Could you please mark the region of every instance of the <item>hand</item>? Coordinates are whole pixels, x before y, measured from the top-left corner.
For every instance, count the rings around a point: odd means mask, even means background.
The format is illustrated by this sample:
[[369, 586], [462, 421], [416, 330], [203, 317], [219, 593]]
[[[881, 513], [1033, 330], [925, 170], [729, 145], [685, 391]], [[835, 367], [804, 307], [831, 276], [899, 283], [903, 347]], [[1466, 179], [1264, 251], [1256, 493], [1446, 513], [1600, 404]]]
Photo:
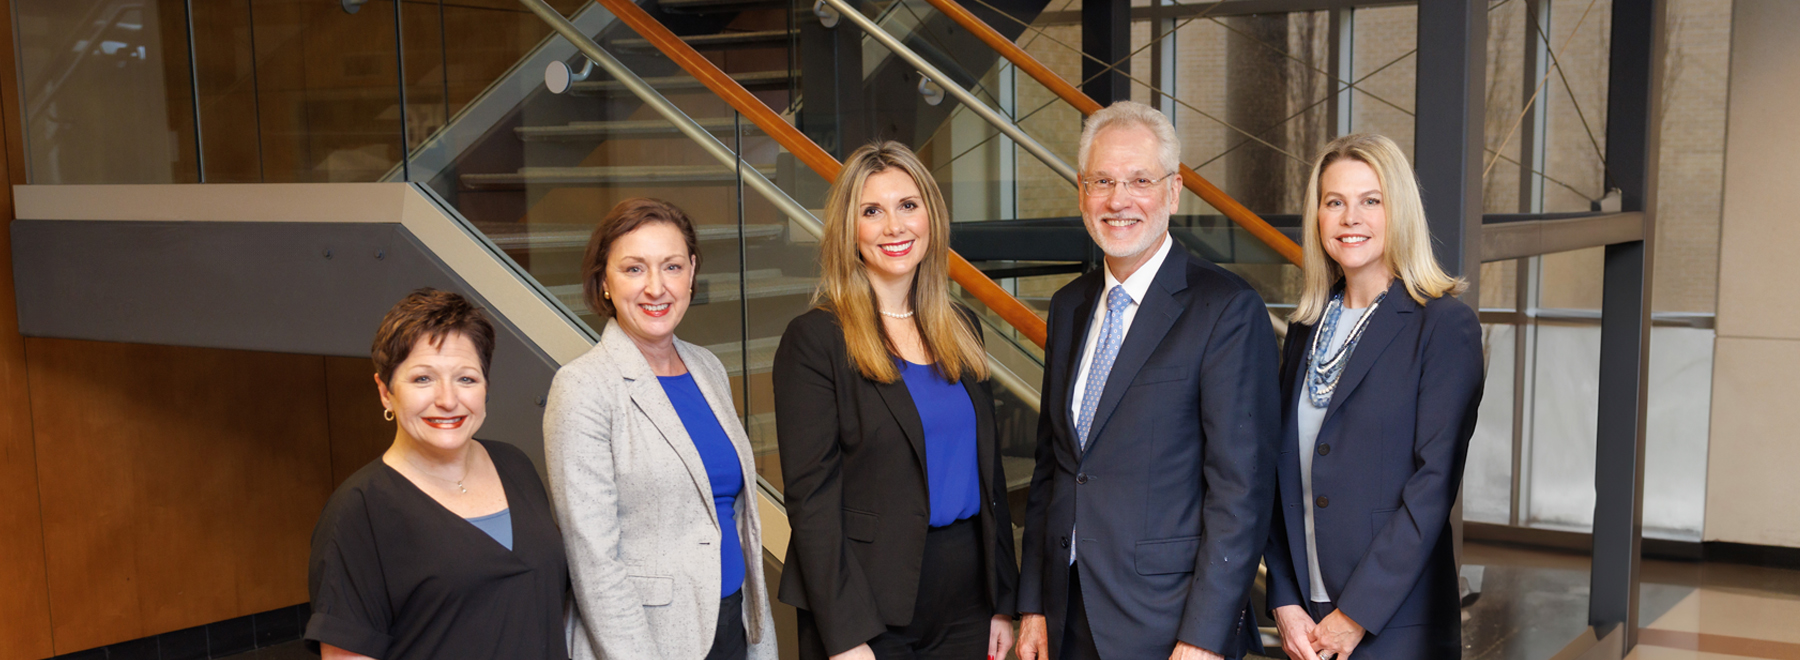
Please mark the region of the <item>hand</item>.
[[1364, 635], [1365, 629], [1339, 610], [1335, 610], [1328, 615], [1310, 632], [1312, 646], [1320, 651], [1330, 651], [1336, 654], [1336, 660], [1349, 660], [1352, 652]]
[[991, 619], [990, 630], [990, 635], [987, 652], [989, 660], [1002, 660], [1014, 644], [1012, 617], [1005, 615], [996, 615]]
[[1169, 660], [1223, 660], [1223, 656], [1184, 642], [1178, 641], [1171, 655]]
[[876, 657], [866, 642], [845, 652], [838, 654], [829, 656], [829, 660], [876, 660]]
[[1021, 619], [1020, 628], [1017, 642], [1018, 646], [1017, 653], [1019, 660], [1051, 660], [1048, 648], [1047, 618], [1041, 614], [1024, 614]]
[[1312, 643], [1312, 634], [1315, 624], [1302, 605], [1287, 605], [1275, 608], [1274, 615], [1285, 652], [1293, 660], [1319, 660]]

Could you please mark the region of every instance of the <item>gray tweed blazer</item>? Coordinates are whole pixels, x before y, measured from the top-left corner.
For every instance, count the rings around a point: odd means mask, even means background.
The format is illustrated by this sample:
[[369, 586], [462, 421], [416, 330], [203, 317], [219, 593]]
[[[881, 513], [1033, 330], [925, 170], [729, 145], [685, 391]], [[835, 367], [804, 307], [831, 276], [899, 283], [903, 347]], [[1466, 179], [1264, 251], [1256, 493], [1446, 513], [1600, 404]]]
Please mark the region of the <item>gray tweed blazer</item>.
[[[574, 660], [701, 660], [712, 647], [720, 600], [719, 524], [704, 463], [644, 356], [615, 321], [609, 321], [598, 344], [557, 372], [547, 401], [544, 426], [550, 489], [565, 541], [578, 616], [573, 617], [569, 650]], [[745, 556], [744, 615], [752, 660], [776, 659], [776, 640], [765, 585], [754, 466], [748, 438], [733, 409], [727, 373], [719, 359], [701, 347], [676, 339], [676, 349], [738, 451], [746, 486], [737, 503], [735, 518]]]

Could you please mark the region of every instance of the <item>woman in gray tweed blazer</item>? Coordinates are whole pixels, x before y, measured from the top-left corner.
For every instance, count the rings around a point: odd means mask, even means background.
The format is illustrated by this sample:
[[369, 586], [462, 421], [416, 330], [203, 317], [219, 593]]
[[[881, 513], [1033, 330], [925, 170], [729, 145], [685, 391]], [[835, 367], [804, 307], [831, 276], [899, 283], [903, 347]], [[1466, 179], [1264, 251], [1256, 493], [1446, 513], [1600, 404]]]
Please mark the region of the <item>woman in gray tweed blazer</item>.
[[551, 495], [561, 523], [579, 616], [573, 622], [569, 648], [575, 660], [774, 660], [776, 641], [763, 576], [755, 475], [749, 442], [731, 403], [727, 371], [713, 354], [673, 335], [690, 302], [699, 253], [692, 223], [678, 208], [657, 200], [631, 199], [616, 206], [596, 228], [583, 263], [584, 294], [591, 309], [608, 321], [598, 345], [560, 370], [554, 379], [544, 418]]

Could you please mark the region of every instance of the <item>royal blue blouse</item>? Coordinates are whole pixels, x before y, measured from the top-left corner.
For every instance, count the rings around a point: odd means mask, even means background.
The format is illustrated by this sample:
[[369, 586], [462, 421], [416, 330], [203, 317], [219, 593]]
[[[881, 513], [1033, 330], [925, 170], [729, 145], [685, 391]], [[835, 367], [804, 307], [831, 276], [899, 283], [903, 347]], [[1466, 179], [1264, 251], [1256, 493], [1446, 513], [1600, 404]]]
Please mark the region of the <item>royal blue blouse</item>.
[[975, 412], [970, 396], [960, 382], [946, 380], [930, 365], [919, 365], [901, 359], [902, 378], [918, 412], [923, 426], [930, 507], [929, 527], [942, 527], [979, 514], [981, 500]]
[[738, 453], [690, 373], [671, 377], [657, 376], [660, 382], [700, 455], [708, 475], [721, 532], [721, 598], [729, 597], [742, 588], [746, 575], [744, 555], [735, 520], [735, 504], [744, 487], [744, 479]]

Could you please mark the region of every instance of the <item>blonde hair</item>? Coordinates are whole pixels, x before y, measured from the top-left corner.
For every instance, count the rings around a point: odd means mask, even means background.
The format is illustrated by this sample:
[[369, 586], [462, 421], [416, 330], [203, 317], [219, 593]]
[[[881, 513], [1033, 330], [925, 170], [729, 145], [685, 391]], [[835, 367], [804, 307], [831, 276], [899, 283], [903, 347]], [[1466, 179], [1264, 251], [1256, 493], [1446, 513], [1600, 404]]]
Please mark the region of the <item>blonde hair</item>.
[[1318, 219], [1321, 200], [1321, 178], [1327, 167], [1342, 159], [1359, 161], [1371, 167], [1378, 178], [1387, 220], [1383, 261], [1404, 285], [1410, 297], [1421, 305], [1444, 295], [1458, 295], [1467, 287], [1467, 281], [1449, 275], [1438, 265], [1430, 243], [1431, 239], [1415, 174], [1397, 145], [1389, 138], [1376, 134], [1352, 134], [1333, 139], [1315, 159], [1303, 204], [1303, 289], [1290, 321], [1311, 325], [1318, 323], [1330, 300], [1333, 288], [1345, 277], [1342, 268], [1327, 256], [1323, 248]]
[[985, 351], [977, 334], [952, 302], [949, 291], [950, 225], [946, 202], [928, 170], [908, 147], [895, 141], [883, 141], [863, 146], [850, 155], [830, 191], [825, 210], [825, 228], [820, 247], [822, 278], [813, 298], [814, 304], [835, 314], [843, 332], [849, 358], [866, 378], [888, 384], [901, 377], [893, 358], [897, 352], [878, 315], [873, 290], [861, 260], [856, 228], [862, 193], [869, 176], [894, 169], [907, 173], [920, 190], [930, 227], [924, 258], [916, 270], [910, 296], [913, 319], [925, 348], [939, 374], [955, 382], [968, 372], [985, 381], [988, 376]]

